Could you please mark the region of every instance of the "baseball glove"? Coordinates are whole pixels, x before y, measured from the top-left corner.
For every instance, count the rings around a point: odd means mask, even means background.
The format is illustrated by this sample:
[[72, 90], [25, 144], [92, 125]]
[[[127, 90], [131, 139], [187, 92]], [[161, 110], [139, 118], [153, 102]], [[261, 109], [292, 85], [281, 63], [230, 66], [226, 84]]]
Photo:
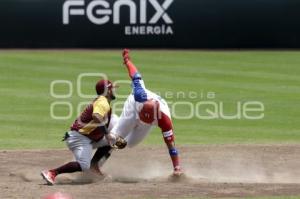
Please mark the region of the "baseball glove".
[[124, 149], [127, 145], [127, 141], [123, 138], [121, 136], [117, 136], [115, 144], [113, 146], [114, 148], [119, 149]]

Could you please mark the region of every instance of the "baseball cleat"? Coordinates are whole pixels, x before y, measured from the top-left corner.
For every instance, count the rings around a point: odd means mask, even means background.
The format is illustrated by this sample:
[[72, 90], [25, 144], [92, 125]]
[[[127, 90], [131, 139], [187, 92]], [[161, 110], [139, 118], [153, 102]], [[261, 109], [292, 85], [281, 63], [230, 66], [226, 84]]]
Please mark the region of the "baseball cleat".
[[54, 185], [55, 181], [56, 174], [52, 171], [43, 171], [42, 170], [41, 175], [45, 181], [46, 181], [48, 185]]

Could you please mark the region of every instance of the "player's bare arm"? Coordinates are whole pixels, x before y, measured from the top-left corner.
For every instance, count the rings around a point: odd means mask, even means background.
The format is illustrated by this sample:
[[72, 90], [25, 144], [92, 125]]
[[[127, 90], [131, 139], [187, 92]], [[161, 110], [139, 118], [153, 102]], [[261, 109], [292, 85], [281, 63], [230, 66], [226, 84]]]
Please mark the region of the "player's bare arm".
[[96, 125], [100, 127], [104, 133], [107, 140], [109, 144], [110, 145], [111, 145], [116, 141], [116, 137], [112, 134], [108, 132], [106, 127], [105, 124], [103, 124], [105, 120], [105, 118], [98, 113], [93, 113], [92, 116], [94, 121]]
[[102, 122], [103, 124], [104, 119], [105, 118], [98, 113], [93, 113], [92, 115], [94, 122], [100, 125]]

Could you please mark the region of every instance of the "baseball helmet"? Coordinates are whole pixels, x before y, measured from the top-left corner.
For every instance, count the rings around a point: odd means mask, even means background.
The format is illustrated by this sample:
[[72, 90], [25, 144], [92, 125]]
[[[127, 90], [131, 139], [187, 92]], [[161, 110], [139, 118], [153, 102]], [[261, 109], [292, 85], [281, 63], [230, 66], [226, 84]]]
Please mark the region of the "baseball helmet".
[[96, 84], [96, 86], [95, 86], [97, 94], [100, 95], [105, 93], [109, 90], [110, 90], [115, 87], [111, 81], [109, 80], [99, 80]]
[[139, 116], [140, 120], [148, 124], [152, 124], [154, 120], [158, 118], [159, 107], [159, 103], [157, 101], [153, 100], [147, 100], [147, 101], [143, 103], [143, 106], [139, 113]]

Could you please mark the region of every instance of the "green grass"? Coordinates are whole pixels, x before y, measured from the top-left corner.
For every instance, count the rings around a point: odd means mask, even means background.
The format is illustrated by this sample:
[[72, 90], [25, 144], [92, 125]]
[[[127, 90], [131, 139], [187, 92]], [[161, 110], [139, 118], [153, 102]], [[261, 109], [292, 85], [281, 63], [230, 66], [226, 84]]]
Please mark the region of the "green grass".
[[[210, 100], [217, 103], [224, 102], [224, 113], [228, 115], [236, 112], [237, 102], [256, 101], [263, 102], [265, 109], [265, 117], [260, 120], [248, 120], [244, 118], [232, 120], [217, 119], [211, 120], [205, 120], [197, 118], [194, 113], [192, 119], [174, 119], [177, 143], [182, 145], [187, 144], [219, 144], [242, 143], [300, 143], [299, 119], [300, 115], [300, 52], [294, 51], [157, 51], [147, 51], [133, 50], [132, 58], [140, 70], [149, 89], [167, 95], [167, 100], [173, 104], [180, 101], [190, 102], [194, 108], [200, 101], [207, 101], [207, 92], [215, 92], [215, 98]], [[76, 88], [76, 81], [79, 74], [84, 73], [106, 73], [111, 80], [128, 80], [126, 69], [122, 65], [120, 51], [0, 51], [0, 88], [1, 92], [0, 105], [0, 117], [1, 121], [0, 142], [0, 149], [43, 148], [60, 148], [65, 146], [60, 139], [76, 117], [77, 113], [76, 108], [79, 102], [90, 101], [90, 99], [83, 99], [78, 96]], [[73, 93], [71, 98], [63, 99], [55, 99], [50, 94], [50, 85], [53, 80], [67, 80], [73, 83]], [[64, 102], [70, 102], [74, 108], [72, 118], [67, 120], [55, 120], [50, 117], [50, 104], [55, 101]], [[94, 95], [94, 84], [98, 78], [91, 77], [83, 79], [82, 93]], [[143, 144], [162, 144], [162, 137], [158, 129], [155, 129]], [[182, 116], [190, 114], [189, 107], [185, 106], [177, 106], [175, 112]], [[57, 85], [54, 93], [65, 94], [69, 91], [66, 85]], [[55, 115], [68, 115], [68, 108], [59, 106], [55, 111]], [[127, 94], [131, 91], [128, 85], [122, 83], [119, 93]], [[173, 96], [182, 90], [186, 96]], [[204, 114], [205, 109], [210, 107], [202, 107], [199, 113]], [[188, 92], [194, 92], [192, 98], [187, 97]]]

